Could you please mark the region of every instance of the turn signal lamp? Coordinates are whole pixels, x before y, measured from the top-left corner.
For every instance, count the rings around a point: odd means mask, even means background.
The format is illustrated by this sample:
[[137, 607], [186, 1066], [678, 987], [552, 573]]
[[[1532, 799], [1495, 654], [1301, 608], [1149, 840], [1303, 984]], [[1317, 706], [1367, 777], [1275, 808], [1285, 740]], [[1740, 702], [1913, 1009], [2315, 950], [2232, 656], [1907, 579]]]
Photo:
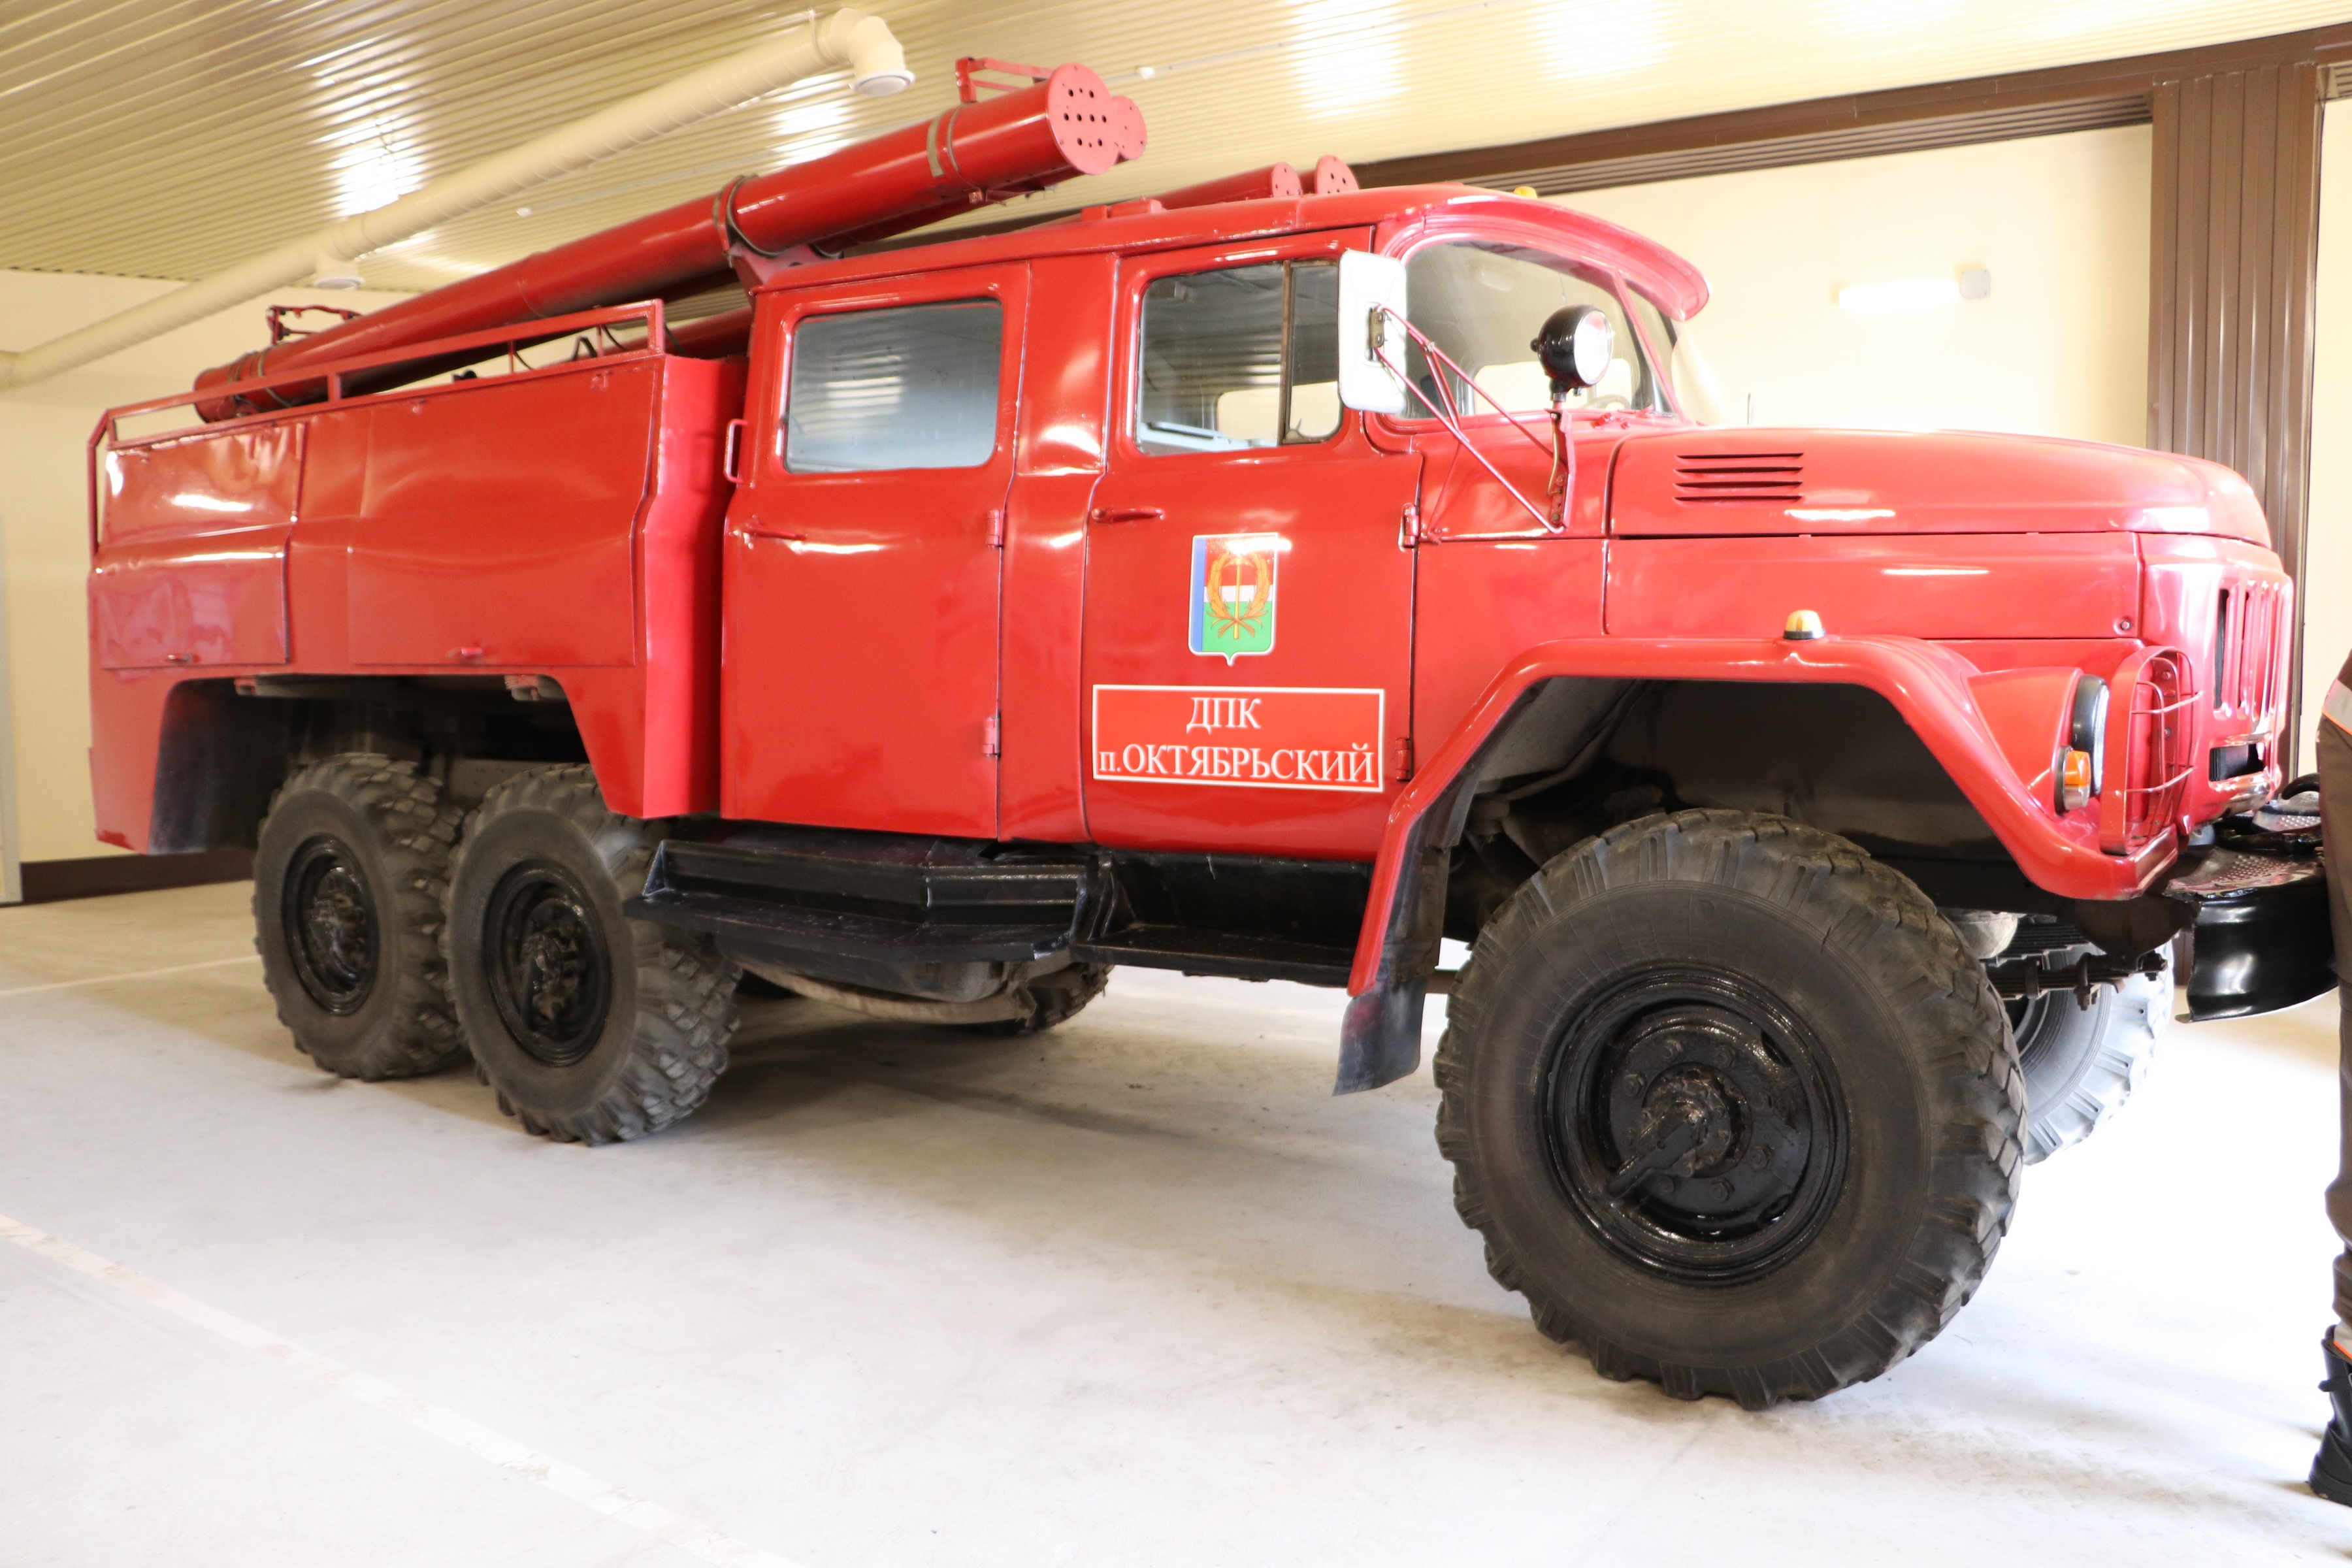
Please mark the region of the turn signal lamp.
[[1823, 625], [1818, 614], [1811, 609], [1801, 609], [1791, 613], [1786, 620], [1782, 636], [1785, 640], [1798, 641], [1820, 639], [1825, 636]]
[[2058, 772], [2057, 806], [2061, 814], [2081, 808], [2091, 800], [2095, 774], [2091, 752], [2070, 747], [2062, 752]]

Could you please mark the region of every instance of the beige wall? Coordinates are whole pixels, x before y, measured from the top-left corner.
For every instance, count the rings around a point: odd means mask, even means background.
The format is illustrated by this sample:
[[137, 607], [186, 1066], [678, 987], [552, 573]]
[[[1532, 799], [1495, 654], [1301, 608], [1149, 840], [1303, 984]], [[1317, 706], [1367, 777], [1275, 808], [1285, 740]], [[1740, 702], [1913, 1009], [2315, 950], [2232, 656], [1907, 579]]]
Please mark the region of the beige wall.
[[2314, 391], [2311, 489], [2303, 605], [2304, 641], [2302, 670], [2305, 728], [2301, 766], [2311, 767], [2319, 703], [2352, 646], [2352, 453], [2345, 449], [2352, 433], [2352, 102], [2327, 104], [2321, 154], [2321, 210], [2315, 308], [2315, 373]]
[[[262, 300], [241, 306], [47, 382], [0, 395], [0, 592], [5, 592], [5, 660], [15, 765], [17, 853], [25, 860], [78, 858], [108, 852], [95, 839], [87, 764], [85, 447], [104, 407], [184, 390], [196, 371], [265, 343]], [[0, 270], [0, 348], [26, 349], [176, 287], [157, 280]], [[328, 302], [368, 310], [401, 296], [289, 289], [269, 295], [271, 302]]]
[[[1756, 423], [1979, 429], [2065, 436], [2136, 445], [2145, 442], [2151, 135], [2133, 127], [1579, 193], [1559, 201], [1647, 234], [1693, 261], [1708, 278], [1714, 299], [1694, 322], [1696, 340], [1717, 373], [1728, 421], [1744, 423], [1752, 394]], [[1906, 314], [1859, 315], [1838, 309], [1835, 291], [1848, 283], [1941, 276], [1980, 267], [1991, 270], [1991, 297]]]

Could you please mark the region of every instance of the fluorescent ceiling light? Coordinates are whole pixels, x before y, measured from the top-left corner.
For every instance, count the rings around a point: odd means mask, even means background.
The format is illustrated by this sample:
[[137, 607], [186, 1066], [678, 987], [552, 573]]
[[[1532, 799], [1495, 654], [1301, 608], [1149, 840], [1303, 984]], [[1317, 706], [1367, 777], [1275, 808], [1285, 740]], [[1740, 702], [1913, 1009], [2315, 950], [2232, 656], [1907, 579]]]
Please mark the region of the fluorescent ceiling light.
[[1937, 308], [1958, 303], [1962, 296], [1957, 278], [1946, 277], [1859, 283], [1839, 289], [1836, 300], [1840, 309], [1859, 313], [1881, 313]]

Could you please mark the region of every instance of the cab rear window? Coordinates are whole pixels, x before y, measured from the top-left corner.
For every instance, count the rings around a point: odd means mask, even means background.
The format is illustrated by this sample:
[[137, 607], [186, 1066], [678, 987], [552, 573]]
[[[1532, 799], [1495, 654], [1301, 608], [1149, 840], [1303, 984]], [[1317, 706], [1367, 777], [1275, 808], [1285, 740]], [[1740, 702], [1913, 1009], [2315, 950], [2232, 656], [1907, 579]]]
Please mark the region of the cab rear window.
[[800, 321], [792, 346], [783, 444], [786, 468], [796, 474], [978, 467], [991, 459], [997, 440], [1003, 311], [995, 300], [963, 300], [813, 316]]

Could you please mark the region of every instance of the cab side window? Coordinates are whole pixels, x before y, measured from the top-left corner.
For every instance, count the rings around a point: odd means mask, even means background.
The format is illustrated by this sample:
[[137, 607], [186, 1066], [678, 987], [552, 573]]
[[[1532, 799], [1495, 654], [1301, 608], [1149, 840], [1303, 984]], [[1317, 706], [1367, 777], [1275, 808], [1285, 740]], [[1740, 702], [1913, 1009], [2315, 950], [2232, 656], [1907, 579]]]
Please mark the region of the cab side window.
[[1227, 450], [1324, 441], [1337, 433], [1341, 420], [1337, 384], [1338, 268], [1333, 262], [1318, 260], [1244, 266], [1160, 279], [1145, 290], [1139, 337], [1136, 440], [1146, 455]]
[[798, 323], [793, 344], [783, 437], [785, 466], [793, 473], [831, 473], [979, 467], [989, 461], [997, 443], [1003, 310], [996, 300], [955, 301], [806, 317]]
[[[1598, 384], [1569, 395], [1567, 407], [1669, 411], [1664, 387], [1644, 356], [1622, 300], [1607, 276], [1525, 247], [1489, 242], [1455, 242], [1427, 247], [1408, 260], [1409, 314], [1412, 323], [1511, 413], [1538, 412], [1549, 405], [1549, 381], [1530, 343], [1548, 316], [1563, 306], [1583, 304], [1601, 308], [1615, 329], [1615, 356]], [[1494, 408], [1412, 343], [1405, 353], [1408, 377], [1420, 395], [1407, 416], [1431, 418], [1429, 405], [1441, 405], [1437, 377], [1445, 373], [1446, 391], [1464, 417], [1494, 413]]]

